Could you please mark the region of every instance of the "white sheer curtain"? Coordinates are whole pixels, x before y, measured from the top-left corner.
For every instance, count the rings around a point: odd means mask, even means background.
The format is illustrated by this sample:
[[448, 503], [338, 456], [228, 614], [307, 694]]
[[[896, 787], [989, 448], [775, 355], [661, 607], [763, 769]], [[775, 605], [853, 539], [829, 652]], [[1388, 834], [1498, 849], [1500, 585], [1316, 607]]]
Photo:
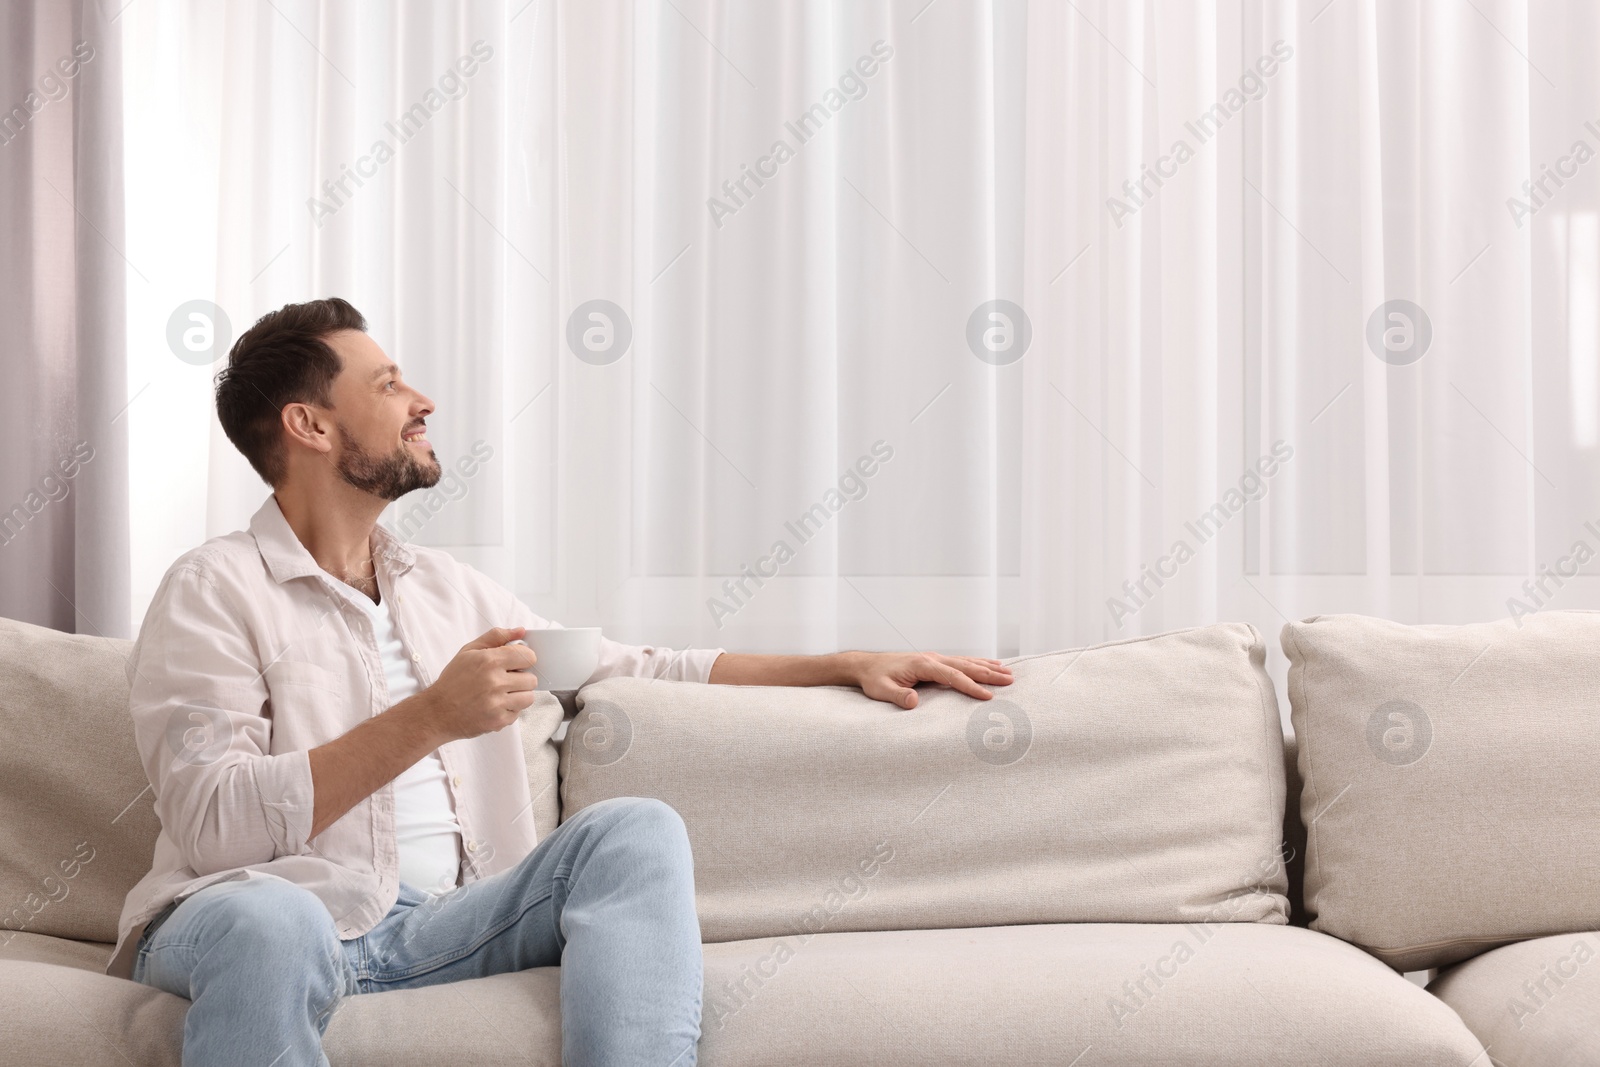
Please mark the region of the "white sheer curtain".
[[[1266, 98], [1257, 187], [1245, 202], [1256, 214], [1246, 227], [1259, 273], [1246, 290], [1254, 336], [1247, 336], [1247, 394], [1262, 436], [1287, 438], [1297, 450], [1268, 501], [1257, 544], [1246, 555], [1278, 610], [1293, 617], [1318, 612], [1357, 611], [1409, 621], [1465, 622], [1549, 607], [1596, 607], [1600, 590], [1579, 564], [1600, 550], [1596, 452], [1600, 231], [1596, 225], [1596, 166], [1579, 163], [1600, 148], [1593, 52], [1600, 12], [1587, 3], [1334, 4], [1312, 22], [1281, 24], [1274, 10], [1262, 21], [1265, 37], [1298, 35], [1282, 96]], [[1420, 304], [1431, 324], [1432, 344], [1417, 362], [1393, 366], [1374, 358], [1364, 334], [1375, 311], [1394, 299]], [[1530, 177], [1544, 182], [1544, 191], [1524, 191]]]
[[[1600, 16], [1584, 3], [1054, 3], [737, 4], [726, 1], [207, 5], [194, 0], [151, 0], [126, 10], [130, 260], [152, 266], [129, 308], [136, 610], [174, 555], [245, 520], [266, 492], [211, 424], [207, 367], [173, 357], [167, 319], [185, 300], [215, 300], [238, 330], [281, 303], [338, 293], [368, 313], [374, 334], [440, 404], [432, 435], [442, 461], [491, 452], [475, 475], [393, 511], [403, 533], [474, 561], [554, 618], [606, 627], [621, 639], [792, 651], [864, 646], [1023, 653], [1225, 619], [1249, 619], [1274, 638], [1284, 618], [1347, 609], [1427, 622], [1497, 617], [1529, 577], [1589, 542], [1600, 400], [1598, 164], [1561, 163], [1579, 139], [1600, 150], [1592, 50]], [[1380, 306], [1397, 299], [1421, 307], [1432, 337], [1421, 359], [1367, 343], [1368, 322], [1415, 332]], [[1591, 578], [1562, 578], [1539, 597], [1561, 607], [1596, 600]], [[1547, 162], [1565, 184], [1523, 191]], [[1506, 200], [1532, 196], [1538, 209], [1518, 220]]]

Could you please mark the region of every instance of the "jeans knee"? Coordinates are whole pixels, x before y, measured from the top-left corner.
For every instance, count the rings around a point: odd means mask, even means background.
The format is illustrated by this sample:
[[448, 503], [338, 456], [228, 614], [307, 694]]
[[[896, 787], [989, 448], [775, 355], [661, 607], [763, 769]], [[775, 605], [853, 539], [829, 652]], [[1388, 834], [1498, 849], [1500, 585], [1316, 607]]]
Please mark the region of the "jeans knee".
[[639, 828], [645, 832], [665, 834], [686, 834], [683, 820], [674, 808], [659, 798], [624, 796], [602, 801], [593, 806], [600, 815], [615, 822]]
[[305, 975], [312, 988], [319, 988], [328, 996], [336, 998], [345, 992], [348, 965], [331, 916], [319, 898], [309, 891], [286, 882], [264, 881], [253, 885], [250, 880], [220, 886], [218, 892], [207, 904], [205, 939], [248, 965], [277, 971], [279, 961], [291, 972]]
[[687, 829], [680, 815], [668, 804], [656, 798], [630, 797], [616, 797], [596, 804], [589, 809], [607, 832], [620, 833], [634, 846], [654, 850], [666, 858], [692, 865]]

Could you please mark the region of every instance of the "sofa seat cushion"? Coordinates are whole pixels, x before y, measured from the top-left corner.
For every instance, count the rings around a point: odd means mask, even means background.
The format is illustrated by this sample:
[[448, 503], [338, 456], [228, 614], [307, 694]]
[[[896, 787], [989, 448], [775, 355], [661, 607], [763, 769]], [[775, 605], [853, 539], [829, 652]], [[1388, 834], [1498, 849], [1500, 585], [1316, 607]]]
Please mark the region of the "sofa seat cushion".
[[1495, 949], [1442, 971], [1427, 988], [1456, 1011], [1498, 1062], [1523, 1067], [1586, 1067], [1600, 1062], [1600, 931], [1542, 937]]
[[887, 932], [846, 932], [707, 945], [701, 1064], [749, 1067], [963, 1064], [1154, 1067], [1162, 1065], [1373, 1067], [1464, 1067], [1485, 1064], [1479, 1043], [1448, 1007], [1362, 950], [1301, 927], [1219, 922], [1213, 924], [1081, 924]]
[[[182, 1027], [189, 1001], [82, 966], [81, 954], [68, 946], [83, 943], [62, 942], [60, 947], [10, 945], [0, 959], [0, 998], [7, 1006], [0, 1016], [0, 1055], [7, 1063], [28, 1064], [32, 1067], [74, 1067], [133, 1063], [145, 1067], [179, 1067]], [[111, 950], [106, 945], [100, 968]], [[41, 962], [53, 956], [62, 962]]]
[[114, 948], [114, 944], [88, 941], [79, 941], [38, 934], [16, 933], [7, 938], [0, 934], [0, 961], [20, 961], [52, 964], [100, 973], [104, 971]]
[[[1368, 1067], [1463, 1067], [1481, 1059], [1483, 1049], [1450, 1008], [1358, 949], [1309, 930], [1260, 923], [1015, 926], [903, 932], [835, 933], [706, 945], [701, 1064], [705, 1067], [1006, 1064], [1093, 1067], [1181, 1065]], [[178, 1065], [186, 1000], [96, 971], [110, 946], [20, 936], [0, 958], [0, 1045], [10, 1060], [48, 1067], [132, 1063], [154, 1067]], [[544, 968], [492, 978], [349, 998], [336, 1013], [324, 1042], [332, 1065], [560, 1064], [559, 968]]]
[[[20, 934], [0, 955], [0, 1062], [43, 1067], [82, 1067], [91, 1064], [179, 1067], [183, 1029], [188, 1000], [100, 972], [113, 946]], [[331, 1065], [369, 1067], [422, 1067], [448, 1063], [558, 1067], [560, 1061], [559, 967], [542, 969], [421, 989], [354, 996], [344, 1001], [331, 1020], [324, 1044]]]

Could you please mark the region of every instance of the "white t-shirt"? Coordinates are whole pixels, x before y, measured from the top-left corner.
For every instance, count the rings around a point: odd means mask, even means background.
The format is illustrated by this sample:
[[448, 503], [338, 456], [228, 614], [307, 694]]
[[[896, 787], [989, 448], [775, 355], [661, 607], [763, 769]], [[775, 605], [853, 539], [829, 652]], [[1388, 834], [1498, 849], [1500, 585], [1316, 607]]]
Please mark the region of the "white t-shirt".
[[[393, 780], [399, 881], [431, 893], [443, 892], [459, 884], [461, 828], [455, 812], [445, 769], [437, 752], [427, 755]], [[345, 586], [347, 592], [370, 616], [387, 683], [390, 707], [416, 693], [422, 687], [395, 631], [387, 602], [379, 604], [358, 590]]]

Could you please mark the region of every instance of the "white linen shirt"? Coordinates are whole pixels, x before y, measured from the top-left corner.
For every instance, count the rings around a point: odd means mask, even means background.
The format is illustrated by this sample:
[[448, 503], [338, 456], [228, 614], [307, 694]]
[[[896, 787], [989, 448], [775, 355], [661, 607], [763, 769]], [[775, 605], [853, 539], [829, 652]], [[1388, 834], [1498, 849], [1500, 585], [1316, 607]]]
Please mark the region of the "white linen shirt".
[[[348, 600], [304, 548], [270, 495], [245, 530], [215, 538], [177, 559], [155, 593], [129, 661], [130, 713], [161, 826], [151, 871], [127, 896], [109, 973], [127, 976], [143, 925], [169, 903], [221, 880], [279, 876], [315, 893], [329, 909], [341, 938], [361, 937], [389, 912], [398, 890], [393, 788], [386, 784], [310, 841], [314, 789], [307, 754], [391, 706], [370, 615]], [[405, 544], [379, 525], [371, 539], [379, 589], [422, 686], [430, 686], [462, 646], [492, 627], [553, 627], [497, 583], [442, 551]], [[536, 842], [519, 725], [440, 747], [458, 819], [468, 843], [493, 842], [487, 861], [463, 863], [462, 880], [467, 884], [520, 863]], [[589, 681], [620, 675], [705, 682], [721, 649], [681, 651], [603, 640], [598, 666]]]
[[[392, 779], [397, 852], [397, 876], [401, 882], [429, 893], [443, 892], [459, 883], [464, 836], [456, 817], [447, 774], [436, 749]], [[387, 701], [391, 706], [421, 691], [412, 662], [394, 629], [388, 601], [375, 602], [367, 594], [347, 585], [341, 592], [371, 617], [387, 687]]]

